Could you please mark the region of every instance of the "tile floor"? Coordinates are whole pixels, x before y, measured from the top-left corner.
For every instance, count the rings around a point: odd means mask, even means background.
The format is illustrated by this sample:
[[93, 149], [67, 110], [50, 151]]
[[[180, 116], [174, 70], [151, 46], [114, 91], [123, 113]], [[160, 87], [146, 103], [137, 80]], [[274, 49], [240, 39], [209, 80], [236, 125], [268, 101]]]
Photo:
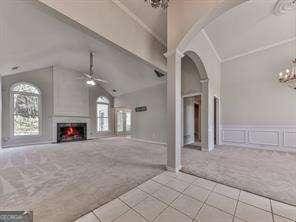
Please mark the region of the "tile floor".
[[74, 222], [171, 222], [296, 222], [296, 207], [275, 201], [224, 185], [183, 173], [174, 173], [166, 171], [114, 200], [87, 214]]

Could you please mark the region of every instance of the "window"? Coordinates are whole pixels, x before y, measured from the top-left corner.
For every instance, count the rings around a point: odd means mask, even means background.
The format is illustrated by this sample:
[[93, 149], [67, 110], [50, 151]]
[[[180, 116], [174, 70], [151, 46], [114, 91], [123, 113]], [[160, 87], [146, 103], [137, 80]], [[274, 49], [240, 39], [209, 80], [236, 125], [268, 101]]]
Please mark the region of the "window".
[[102, 97], [102, 96], [97, 99], [97, 131], [100, 132], [109, 131], [109, 105], [110, 105], [109, 101], [106, 97]]
[[40, 90], [36, 87], [30, 84], [26, 83], [18, 83], [13, 85], [11, 89], [12, 115], [13, 136], [23, 136], [40, 135], [40, 112], [41, 96]]

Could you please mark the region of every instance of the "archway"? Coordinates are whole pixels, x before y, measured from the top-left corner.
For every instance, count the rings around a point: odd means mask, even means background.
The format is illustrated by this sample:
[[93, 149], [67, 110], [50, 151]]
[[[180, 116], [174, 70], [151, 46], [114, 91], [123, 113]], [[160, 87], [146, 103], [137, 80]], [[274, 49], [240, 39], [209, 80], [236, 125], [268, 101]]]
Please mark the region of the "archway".
[[187, 51], [181, 61], [181, 83], [182, 105], [181, 117], [182, 121], [181, 146], [192, 143], [196, 146], [200, 146], [202, 150], [209, 151], [208, 142], [208, 115], [209, 93], [208, 86], [209, 82], [207, 73], [204, 65], [201, 59], [195, 52], [191, 51]]

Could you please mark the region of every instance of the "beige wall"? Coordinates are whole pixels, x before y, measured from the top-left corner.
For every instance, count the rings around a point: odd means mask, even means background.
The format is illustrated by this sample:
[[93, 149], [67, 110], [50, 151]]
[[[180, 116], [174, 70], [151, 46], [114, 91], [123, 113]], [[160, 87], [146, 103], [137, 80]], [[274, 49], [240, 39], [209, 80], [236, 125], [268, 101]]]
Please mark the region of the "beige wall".
[[277, 80], [276, 73], [289, 67], [289, 62], [292, 58], [293, 52], [292, 50], [296, 42], [292, 42], [262, 51], [230, 61], [226, 62], [222, 64], [222, 125], [262, 125], [266, 126], [271, 125], [296, 125], [296, 105], [295, 101], [296, 91], [280, 84]]
[[[45, 4], [44, 7], [48, 6], [55, 10], [55, 14], [60, 18], [65, 19], [61, 14], [67, 17], [86, 28], [97, 35], [102, 37], [121, 47], [131, 53], [161, 69], [166, 71], [166, 61], [163, 55], [165, 48], [158, 40], [114, 3], [110, 0], [90, 1], [75, 1], [67, 0], [69, 1], [51, 0], [38, 0]], [[54, 14], [51, 10], [50, 14]]]
[[[166, 121], [166, 83], [151, 87], [131, 93], [120, 96], [115, 98], [115, 107], [123, 107], [128, 108], [132, 110], [132, 129], [131, 133], [133, 138], [152, 141], [157, 142], [166, 143], [167, 134]], [[135, 112], [135, 108], [140, 106], [147, 106], [147, 111], [143, 112]]]

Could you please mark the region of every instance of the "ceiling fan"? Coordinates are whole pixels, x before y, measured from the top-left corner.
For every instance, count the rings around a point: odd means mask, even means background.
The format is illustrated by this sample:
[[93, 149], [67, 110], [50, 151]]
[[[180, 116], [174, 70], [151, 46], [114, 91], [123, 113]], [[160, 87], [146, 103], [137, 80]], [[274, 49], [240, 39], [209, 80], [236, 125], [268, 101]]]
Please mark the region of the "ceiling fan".
[[108, 83], [108, 81], [98, 78], [97, 79], [94, 75], [94, 52], [90, 52], [90, 68], [89, 73], [82, 73], [83, 76], [86, 80], [86, 84], [91, 85], [89, 86], [93, 86], [98, 85], [96, 84], [100, 82], [104, 83]]

